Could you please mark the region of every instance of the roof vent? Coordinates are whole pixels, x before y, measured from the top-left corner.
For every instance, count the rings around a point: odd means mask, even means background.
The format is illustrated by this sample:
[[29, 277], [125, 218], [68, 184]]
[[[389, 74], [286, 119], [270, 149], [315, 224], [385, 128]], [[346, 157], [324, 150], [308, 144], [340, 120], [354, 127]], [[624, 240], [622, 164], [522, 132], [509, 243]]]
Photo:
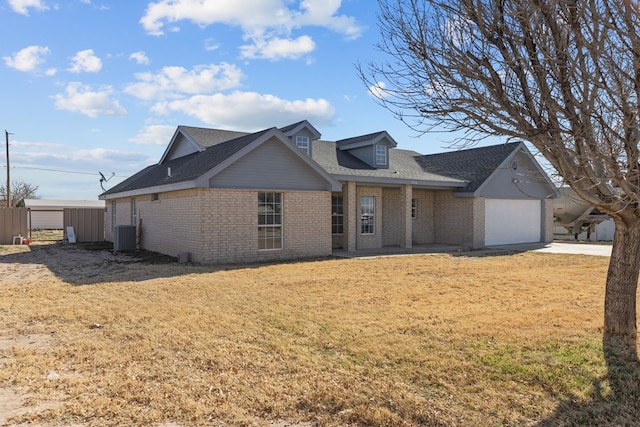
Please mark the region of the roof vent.
[[167, 176], [168, 178], [172, 177], [172, 172], [171, 167], [168, 167], [167, 170]]

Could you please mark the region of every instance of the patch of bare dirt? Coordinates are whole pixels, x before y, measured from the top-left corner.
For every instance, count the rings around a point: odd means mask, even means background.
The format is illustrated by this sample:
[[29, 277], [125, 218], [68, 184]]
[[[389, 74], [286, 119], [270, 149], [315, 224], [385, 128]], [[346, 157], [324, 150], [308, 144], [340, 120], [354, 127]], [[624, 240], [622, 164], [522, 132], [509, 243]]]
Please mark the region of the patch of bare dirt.
[[[60, 396], [59, 399], [32, 404], [29, 399], [32, 397], [26, 390], [20, 387], [5, 387], [0, 389], [0, 425], [4, 426], [9, 425], [8, 421], [15, 417], [40, 412], [51, 409], [62, 407], [64, 396]], [[9, 337], [0, 332], [0, 360], [13, 349], [32, 349], [38, 351], [44, 351], [51, 346], [52, 337], [42, 334], [35, 334], [24, 336]], [[49, 373], [49, 378], [55, 378], [55, 373]]]
[[14, 348], [19, 348], [43, 350], [51, 346], [51, 339], [50, 335], [38, 334], [23, 336], [12, 337], [6, 336], [0, 331], [0, 351], [10, 350]]
[[70, 244], [54, 243], [52, 244], [40, 244], [19, 247], [19, 251], [14, 251], [0, 255], [0, 284], [25, 284], [43, 282], [53, 278], [57, 278], [74, 285], [79, 285], [110, 281], [132, 280], [136, 281], [165, 276], [160, 268], [153, 266], [177, 264], [176, 258], [148, 251], [115, 252], [111, 249], [111, 245], [103, 243], [91, 244]]
[[30, 395], [20, 388], [0, 388], [0, 425], [5, 426], [14, 425], [7, 422], [14, 417], [21, 416], [28, 414], [36, 413], [51, 409], [62, 407], [64, 403], [60, 400], [41, 402], [35, 405], [28, 405]]

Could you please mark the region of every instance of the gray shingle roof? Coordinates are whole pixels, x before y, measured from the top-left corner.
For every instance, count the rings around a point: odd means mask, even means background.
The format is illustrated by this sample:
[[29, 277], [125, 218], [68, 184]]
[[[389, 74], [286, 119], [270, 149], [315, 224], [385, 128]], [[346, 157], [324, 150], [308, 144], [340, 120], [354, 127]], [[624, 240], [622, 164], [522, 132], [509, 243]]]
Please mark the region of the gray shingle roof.
[[355, 137], [344, 139], [339, 140], [335, 142], [337, 147], [342, 147], [363, 142], [370, 141], [379, 137], [386, 135], [390, 139], [393, 144], [397, 145], [397, 144], [386, 131], [380, 131], [378, 132], [372, 133]]
[[[368, 182], [404, 183], [411, 182], [420, 185], [431, 185], [457, 187], [466, 192], [475, 192], [521, 143], [520, 142], [428, 155], [423, 155], [414, 151], [397, 149], [389, 149], [389, 169], [375, 169], [339, 147], [341, 142], [350, 144], [373, 139], [385, 133], [385, 131], [334, 142], [316, 140], [312, 142], [313, 160], [328, 173], [336, 177], [353, 177], [353, 181]], [[185, 182], [193, 181], [223, 162], [273, 128], [250, 134], [241, 132], [183, 126], [178, 127], [205, 150], [148, 167], [105, 192], [105, 195]], [[167, 174], [171, 167], [171, 177]]]
[[475, 192], [506, 159], [510, 155], [511, 155], [522, 142], [509, 143], [491, 146], [474, 148], [437, 154], [425, 155], [415, 158], [425, 172], [446, 176], [457, 179], [467, 181], [467, 185], [463, 191], [468, 192]]
[[[256, 133], [249, 134], [224, 142], [220, 142], [201, 152], [197, 152], [162, 163], [150, 166], [146, 168], [107, 191], [103, 194], [111, 194], [170, 184], [174, 184], [194, 180], [221, 163], [271, 129], [267, 129]], [[171, 176], [168, 176], [168, 168], [171, 168]]]
[[459, 179], [425, 171], [416, 160], [421, 155], [414, 151], [394, 149], [389, 149], [389, 169], [377, 169], [368, 165], [349, 153], [338, 148], [337, 143], [324, 141], [314, 141], [312, 149], [313, 159], [330, 174], [341, 176], [353, 176], [356, 181], [358, 177], [363, 178], [387, 179], [391, 182], [395, 180], [427, 181], [438, 182], [444, 184], [448, 183], [454, 186], [465, 185]]
[[286, 134], [288, 132], [294, 129], [298, 126], [304, 122], [305, 121], [300, 121], [293, 124], [280, 128], [281, 131]]
[[205, 148], [243, 136], [250, 134], [246, 132], [231, 131], [225, 130], [204, 128], [187, 126], [178, 126], [185, 133], [195, 142], [202, 147]]

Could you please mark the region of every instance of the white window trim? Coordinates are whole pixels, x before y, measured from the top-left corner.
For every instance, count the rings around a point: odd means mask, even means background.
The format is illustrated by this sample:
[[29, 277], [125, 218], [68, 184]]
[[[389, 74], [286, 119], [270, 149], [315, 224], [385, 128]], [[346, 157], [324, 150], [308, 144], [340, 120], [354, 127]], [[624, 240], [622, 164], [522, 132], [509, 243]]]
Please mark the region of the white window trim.
[[306, 136], [300, 136], [300, 135], [295, 137], [295, 140], [296, 146], [307, 154], [310, 155], [310, 138]]
[[375, 156], [376, 164], [379, 165], [387, 165], [388, 153], [387, 147], [384, 145], [375, 145]]
[[[360, 210], [360, 235], [376, 235], [376, 226], [375, 222], [376, 218], [376, 200], [375, 196], [362, 196], [360, 202], [361, 203]], [[365, 215], [370, 215], [372, 222], [366, 225], [371, 231], [364, 232], [362, 227], [366, 226], [362, 223], [362, 217]], [[371, 206], [371, 213], [365, 213], [364, 211], [365, 207]], [[364, 204], [365, 198], [371, 200], [372, 204]]]
[[131, 217], [131, 225], [137, 226], [137, 214], [136, 199], [131, 197], [130, 201]]
[[[344, 197], [342, 196], [332, 196], [332, 235], [344, 235]], [[334, 217], [338, 217], [342, 218], [342, 223], [340, 224], [342, 228], [342, 232], [338, 233], [334, 233], [333, 230], [334, 225], [333, 223], [333, 219]], [[340, 214], [334, 212], [334, 198], [339, 198], [341, 201], [342, 213]]]
[[[284, 194], [280, 192], [258, 192], [258, 208], [260, 205], [260, 194], [279, 194], [280, 196], [279, 204], [280, 204], [280, 224], [259, 224], [259, 220], [258, 223], [258, 230], [263, 229], [271, 228], [280, 230], [280, 247], [274, 248], [260, 248], [260, 239], [258, 235], [258, 251], [262, 252], [275, 251], [280, 251], [284, 250], [284, 209]], [[260, 218], [260, 213], [258, 213], [258, 219]]]

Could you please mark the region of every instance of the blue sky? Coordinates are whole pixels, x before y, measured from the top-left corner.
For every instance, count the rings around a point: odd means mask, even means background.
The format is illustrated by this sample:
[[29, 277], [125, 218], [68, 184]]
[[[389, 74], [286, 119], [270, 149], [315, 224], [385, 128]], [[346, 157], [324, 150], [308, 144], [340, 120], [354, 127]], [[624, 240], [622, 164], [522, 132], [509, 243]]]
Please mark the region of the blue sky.
[[[400, 147], [427, 153], [444, 151], [452, 136], [442, 132], [419, 138], [374, 101], [357, 75], [355, 64], [384, 59], [374, 46], [378, 39], [376, 2], [372, 0], [178, 0], [133, 1], [79, 0], [0, 0], [0, 80], [1, 84], [0, 129], [10, 131], [10, 178], [37, 185], [39, 198], [96, 200], [101, 191], [98, 171], [111, 178], [104, 186], [108, 188], [148, 165], [157, 163], [178, 124], [246, 131], [286, 125], [304, 119], [310, 120], [326, 140], [337, 140], [387, 129]], [[6, 159], [3, 148], [0, 152], [1, 182], [6, 180]]]

